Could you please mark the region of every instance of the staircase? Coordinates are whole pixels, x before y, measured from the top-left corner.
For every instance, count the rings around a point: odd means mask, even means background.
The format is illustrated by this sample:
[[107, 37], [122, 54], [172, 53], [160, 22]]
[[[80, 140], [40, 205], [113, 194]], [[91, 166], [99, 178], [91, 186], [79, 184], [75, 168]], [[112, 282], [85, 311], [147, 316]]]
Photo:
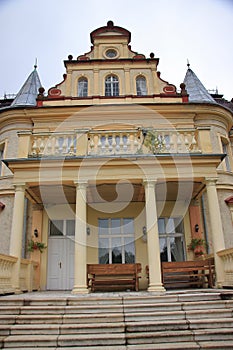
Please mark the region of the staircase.
[[18, 349], [58, 350], [85, 349], [92, 350], [96, 349], [133, 350], [158, 349], [162, 350], [221, 349], [233, 349], [233, 293], [205, 290], [197, 291], [172, 292], [161, 295], [143, 292], [139, 293], [100, 293], [78, 296], [67, 294], [54, 295], [50, 293], [32, 293], [16, 296], [0, 296], [0, 349]]

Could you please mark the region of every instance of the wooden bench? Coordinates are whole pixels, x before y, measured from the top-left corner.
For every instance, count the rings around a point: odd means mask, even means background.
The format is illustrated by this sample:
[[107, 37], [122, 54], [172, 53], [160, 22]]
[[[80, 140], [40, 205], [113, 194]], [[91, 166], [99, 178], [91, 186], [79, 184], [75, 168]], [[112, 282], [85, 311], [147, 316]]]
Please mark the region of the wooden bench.
[[135, 264], [87, 264], [87, 283], [92, 292], [96, 290], [126, 290], [128, 289], [138, 291], [139, 287], [139, 278], [140, 278], [139, 274], [141, 271], [141, 266], [140, 262]]
[[199, 287], [197, 288], [203, 287], [203, 288], [207, 287], [212, 288], [214, 285], [214, 264], [212, 259], [207, 259], [203, 260], [192, 261], [174, 262], [162, 262], [162, 282], [166, 288], [193, 287]]
[[[189, 288], [194, 287], [206, 287], [213, 288], [215, 280], [215, 271], [214, 258], [209, 259], [194, 261], [170, 262], [161, 262], [162, 278], [162, 282], [165, 288], [178, 288], [185, 287]], [[150, 267], [146, 266], [146, 272], [149, 278], [149, 268]]]

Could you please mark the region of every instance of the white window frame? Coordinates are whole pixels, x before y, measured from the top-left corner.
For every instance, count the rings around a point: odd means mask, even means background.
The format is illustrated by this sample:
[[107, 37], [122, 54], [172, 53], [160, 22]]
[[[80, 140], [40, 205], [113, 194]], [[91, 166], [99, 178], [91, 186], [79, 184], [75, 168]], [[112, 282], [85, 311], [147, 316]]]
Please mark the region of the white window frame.
[[[99, 218], [98, 221], [98, 227], [99, 245], [99, 249], [101, 249], [100, 244], [100, 239], [102, 238], [107, 240], [108, 239], [108, 251], [108, 264], [112, 264], [112, 249], [114, 248], [112, 244], [114, 239], [120, 238], [121, 242], [121, 247], [122, 264], [126, 264], [125, 258], [125, 254], [126, 252], [125, 247], [127, 244], [125, 243], [125, 239], [129, 239], [130, 243], [134, 243], [134, 263], [136, 258], [135, 249], [135, 243], [134, 230], [135, 232], [134, 223], [134, 219], [131, 217], [125, 217], [123, 218]], [[131, 233], [125, 233], [124, 230], [124, 220], [132, 220], [133, 228], [133, 232]], [[100, 220], [107, 220], [108, 222], [107, 234], [100, 233]], [[120, 221], [119, 233], [112, 233], [115, 229], [113, 225], [112, 227], [112, 222], [115, 219], [121, 220]], [[99, 264], [100, 262], [100, 256], [99, 254]]]
[[82, 77], [78, 79], [78, 97], [87, 97], [88, 95], [88, 79], [86, 77]]
[[[165, 232], [159, 232], [159, 239], [164, 239], [166, 240], [167, 250], [167, 261], [170, 262], [172, 261], [171, 238], [173, 238], [180, 237], [183, 251], [183, 256], [184, 260], [186, 259], [185, 240], [184, 227], [184, 223], [182, 218], [180, 217], [161, 217], [159, 218], [158, 219], [158, 230], [159, 228], [159, 222], [160, 220], [164, 220], [165, 225]], [[174, 221], [181, 222], [182, 222], [183, 230], [183, 232], [176, 232], [176, 222]], [[169, 221], [171, 222], [172, 219], [174, 223], [173, 228], [169, 227]]]
[[[64, 220], [60, 219], [54, 219], [49, 221], [49, 237], [73, 237], [75, 234], [75, 220], [73, 219], [68, 219]], [[55, 235], [51, 235], [51, 228], [52, 222], [56, 227], [56, 222], [62, 223], [62, 232], [60, 231], [62, 234]], [[67, 221], [73, 221], [74, 223], [74, 230], [72, 234], [68, 234], [67, 229]]]
[[230, 145], [229, 141], [226, 137], [220, 136], [222, 152], [225, 154], [226, 154], [226, 156], [223, 161], [223, 166], [225, 171], [230, 172], [232, 172], [232, 168], [230, 158]]
[[144, 96], [148, 95], [147, 86], [147, 81], [145, 77], [143, 76], [138, 76], [136, 79], [136, 90], [137, 96]]
[[110, 96], [114, 97], [119, 96], [119, 80], [117, 76], [115, 75], [108, 75], [105, 79], [105, 96]]

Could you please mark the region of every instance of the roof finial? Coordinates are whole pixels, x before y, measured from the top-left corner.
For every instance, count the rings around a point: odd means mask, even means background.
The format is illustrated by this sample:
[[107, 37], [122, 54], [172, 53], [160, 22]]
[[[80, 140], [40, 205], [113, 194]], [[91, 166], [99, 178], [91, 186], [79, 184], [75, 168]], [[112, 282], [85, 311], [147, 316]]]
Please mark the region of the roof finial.
[[35, 63], [34, 67], [36, 70], [37, 66], [37, 58], [35, 58]]
[[189, 70], [190, 64], [188, 59], [187, 58], [187, 64]]

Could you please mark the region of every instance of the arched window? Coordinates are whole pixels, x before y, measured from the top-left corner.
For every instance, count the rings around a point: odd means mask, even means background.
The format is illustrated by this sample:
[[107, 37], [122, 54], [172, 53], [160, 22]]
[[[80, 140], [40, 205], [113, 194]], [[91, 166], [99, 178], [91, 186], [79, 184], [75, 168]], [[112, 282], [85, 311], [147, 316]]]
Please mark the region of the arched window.
[[147, 88], [146, 81], [145, 77], [141, 76], [136, 78], [136, 88], [137, 94], [138, 96], [142, 96], [147, 95]]
[[105, 80], [105, 96], [119, 96], [119, 82], [117, 77], [112, 75], [110, 76], [108, 76]]
[[78, 81], [78, 97], [86, 97], [88, 94], [88, 80], [85, 78], [80, 78]]

